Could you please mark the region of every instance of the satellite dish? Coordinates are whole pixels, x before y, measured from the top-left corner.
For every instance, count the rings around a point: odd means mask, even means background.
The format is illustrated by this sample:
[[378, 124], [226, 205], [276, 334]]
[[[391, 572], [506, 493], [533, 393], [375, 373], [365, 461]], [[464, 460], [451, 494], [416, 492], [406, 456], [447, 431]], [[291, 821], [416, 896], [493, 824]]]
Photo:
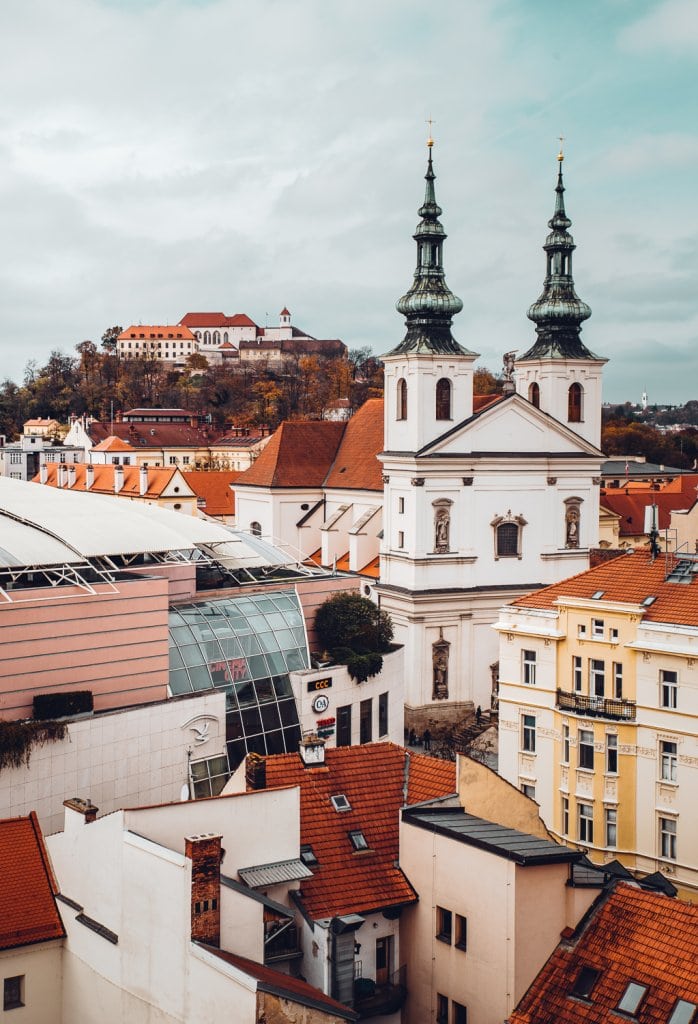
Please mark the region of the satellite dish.
[[186, 782], [182, 784], [180, 792], [180, 801], [185, 802], [189, 800], [190, 796], [189, 786]]

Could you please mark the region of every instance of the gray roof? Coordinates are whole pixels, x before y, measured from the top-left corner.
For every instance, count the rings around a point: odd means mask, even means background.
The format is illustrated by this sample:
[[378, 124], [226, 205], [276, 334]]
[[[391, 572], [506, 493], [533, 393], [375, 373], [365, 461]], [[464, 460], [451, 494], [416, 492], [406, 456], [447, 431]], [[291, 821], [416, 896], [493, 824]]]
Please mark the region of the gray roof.
[[238, 869], [238, 874], [244, 883], [252, 888], [278, 884], [310, 877], [314, 874], [299, 858], [284, 861]]
[[582, 857], [581, 853], [551, 841], [488, 821], [469, 814], [459, 808], [419, 808], [403, 810], [403, 820], [409, 823], [512, 860], [524, 866], [563, 862], [574, 862]]
[[630, 459], [626, 461], [624, 457], [614, 459], [606, 459], [601, 466], [602, 476], [623, 477], [637, 477], [643, 479], [649, 476], [660, 476], [665, 475], [678, 476], [688, 471], [679, 468], [647, 462], [638, 462]]

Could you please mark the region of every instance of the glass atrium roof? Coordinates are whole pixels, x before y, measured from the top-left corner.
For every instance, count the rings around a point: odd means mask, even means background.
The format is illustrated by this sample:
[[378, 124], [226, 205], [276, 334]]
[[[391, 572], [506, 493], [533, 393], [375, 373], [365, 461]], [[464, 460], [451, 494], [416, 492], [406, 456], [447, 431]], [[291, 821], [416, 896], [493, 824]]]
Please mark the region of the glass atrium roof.
[[219, 688], [227, 692], [227, 739], [231, 768], [235, 768], [247, 752], [278, 753], [297, 750], [300, 737], [298, 714], [289, 679], [289, 671], [308, 668], [310, 664], [303, 614], [295, 590], [225, 598], [176, 606], [170, 610], [170, 688], [173, 695]]

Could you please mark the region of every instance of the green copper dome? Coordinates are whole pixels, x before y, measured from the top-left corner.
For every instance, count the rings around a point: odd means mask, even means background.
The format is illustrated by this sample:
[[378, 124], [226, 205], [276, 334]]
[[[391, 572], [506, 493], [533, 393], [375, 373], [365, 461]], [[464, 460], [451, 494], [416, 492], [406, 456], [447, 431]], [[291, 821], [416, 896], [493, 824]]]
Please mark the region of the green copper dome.
[[406, 317], [407, 332], [403, 341], [387, 355], [414, 353], [472, 355], [453, 338], [451, 331], [452, 317], [463, 309], [463, 302], [450, 291], [445, 281], [442, 254], [446, 234], [438, 218], [442, 212], [436, 201], [434, 185], [435, 178], [430, 145], [426, 181], [425, 200], [418, 212], [421, 219], [413, 236], [417, 244], [417, 264], [412, 285], [406, 294], [397, 302], [396, 309]]
[[591, 308], [576, 295], [572, 273], [572, 254], [576, 247], [568, 229], [572, 225], [564, 206], [564, 191], [561, 154], [559, 158], [559, 167], [554, 214], [548, 224], [551, 230], [543, 247], [547, 255], [547, 271], [542, 295], [529, 308], [527, 315], [536, 325], [537, 341], [517, 362], [533, 359], [549, 358], [566, 359], [598, 359], [585, 345], [580, 338], [582, 322], [591, 316]]

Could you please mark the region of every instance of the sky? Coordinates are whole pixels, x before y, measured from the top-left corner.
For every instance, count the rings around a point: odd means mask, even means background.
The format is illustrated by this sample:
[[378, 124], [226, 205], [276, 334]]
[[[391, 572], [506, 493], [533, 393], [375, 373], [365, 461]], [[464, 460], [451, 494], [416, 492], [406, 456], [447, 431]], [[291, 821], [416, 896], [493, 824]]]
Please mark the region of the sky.
[[67, 352], [115, 324], [176, 323], [187, 311], [245, 312], [260, 324], [277, 324], [280, 308], [289, 306], [294, 324], [311, 334], [384, 354], [402, 338], [405, 326], [394, 305], [411, 283], [417, 255], [412, 235], [425, 189], [427, 119], [432, 116], [437, 199], [444, 210], [446, 282], [465, 304], [452, 329], [459, 343], [482, 354], [478, 364], [499, 372], [504, 350], [526, 351], [536, 335], [525, 311], [541, 292], [545, 267], [542, 245], [553, 209], [558, 136], [565, 136], [565, 197], [576, 245], [574, 271], [577, 293], [594, 311], [582, 334], [589, 349], [607, 359], [604, 396], [607, 401], [683, 402], [698, 396], [698, 5], [692, 0], [333, 0], [2, 0], [3, 50], [0, 117], [0, 377], [20, 381], [30, 358], [42, 363], [54, 347]]

